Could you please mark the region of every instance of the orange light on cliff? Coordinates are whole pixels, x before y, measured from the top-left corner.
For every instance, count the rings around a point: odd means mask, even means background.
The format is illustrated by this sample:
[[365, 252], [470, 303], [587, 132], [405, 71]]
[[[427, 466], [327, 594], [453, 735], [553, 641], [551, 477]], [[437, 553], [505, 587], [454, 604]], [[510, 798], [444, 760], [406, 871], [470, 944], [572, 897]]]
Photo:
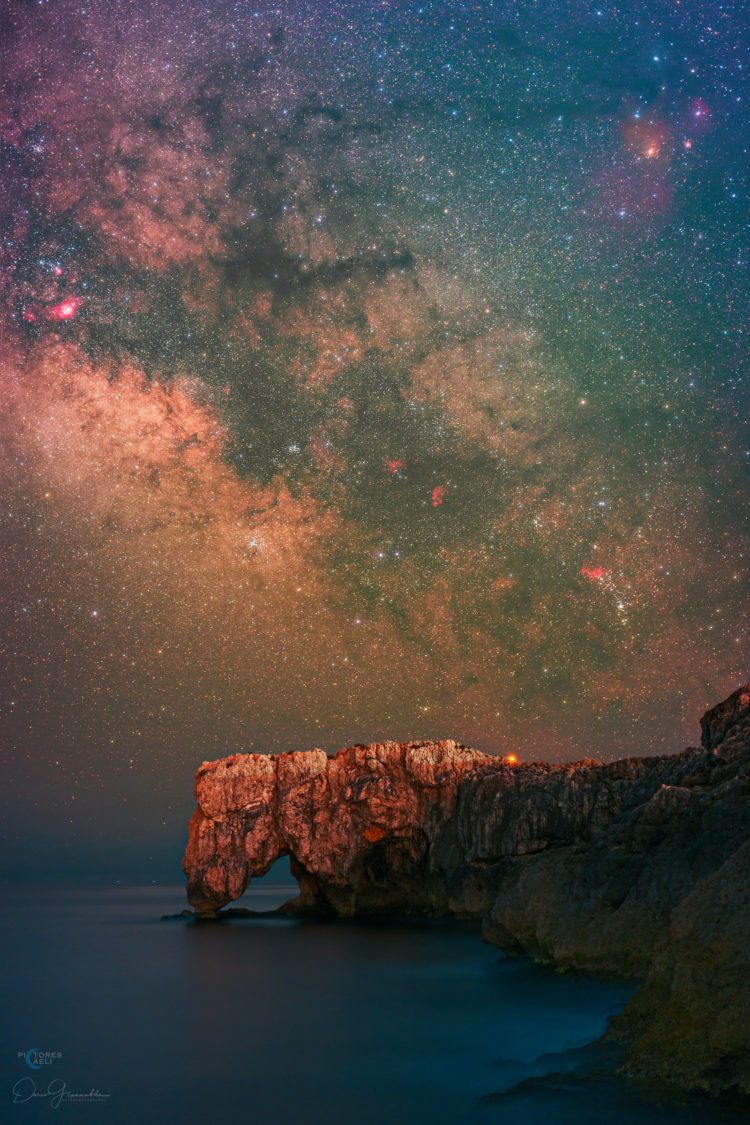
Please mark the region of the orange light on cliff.
[[514, 765], [517, 764], [517, 756], [513, 754], [509, 754], [505, 756], [505, 762], [510, 765]]

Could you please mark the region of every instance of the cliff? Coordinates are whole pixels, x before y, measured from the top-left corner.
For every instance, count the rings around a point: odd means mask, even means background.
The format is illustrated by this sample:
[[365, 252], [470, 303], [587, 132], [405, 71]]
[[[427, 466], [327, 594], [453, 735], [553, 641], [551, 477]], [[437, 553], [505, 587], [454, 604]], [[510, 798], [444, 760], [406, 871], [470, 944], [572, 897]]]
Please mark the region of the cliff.
[[750, 924], [748, 864], [750, 848], [750, 684], [703, 716], [701, 747], [658, 758], [632, 758], [605, 765], [589, 759], [569, 765], [513, 764], [449, 741], [348, 747], [330, 759], [320, 750], [279, 755], [238, 755], [202, 765], [196, 777], [196, 802], [184, 862], [189, 900], [199, 914], [210, 914], [242, 894], [251, 878], [264, 874], [279, 856], [288, 855], [301, 893], [285, 910], [349, 915], [367, 913], [432, 913], [482, 917], [484, 937], [510, 954], [527, 953], [565, 968], [626, 974], [647, 979], [611, 1030], [630, 1038], [629, 1067], [695, 1088], [750, 1091]]
[[237, 755], [202, 765], [196, 776], [196, 801], [183, 868], [188, 878], [188, 899], [198, 912], [213, 911], [241, 895], [252, 877], [263, 875], [279, 856], [289, 855], [292, 872], [300, 885], [300, 896], [288, 909], [335, 914], [462, 911], [448, 889], [462, 856], [455, 817], [460, 787], [467, 779], [488, 774], [511, 777], [512, 771], [498, 759], [447, 741], [434, 743], [399, 744], [394, 742], [346, 748], [330, 759], [322, 750], [278, 755]]

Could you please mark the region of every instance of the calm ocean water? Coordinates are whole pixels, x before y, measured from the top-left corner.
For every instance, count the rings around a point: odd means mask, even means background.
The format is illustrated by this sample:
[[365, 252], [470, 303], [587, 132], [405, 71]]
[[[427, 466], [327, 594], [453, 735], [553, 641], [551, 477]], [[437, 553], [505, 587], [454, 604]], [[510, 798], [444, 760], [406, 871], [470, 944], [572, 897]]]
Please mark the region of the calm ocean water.
[[[5, 887], [4, 892], [2, 1121], [27, 1122], [67, 1120], [132, 1125], [232, 1122], [327, 1125], [482, 1123], [489, 1125], [685, 1125], [686, 1121], [716, 1125], [736, 1121], [731, 1110], [692, 1099], [674, 1102], [658, 1092], [604, 1074], [599, 1049], [587, 1048], [631, 995], [626, 985], [558, 974], [527, 962], [506, 960], [480, 940], [477, 926], [445, 922], [411, 924], [298, 922], [278, 919], [238, 920], [216, 926], [159, 920], [185, 906], [183, 886]], [[290, 887], [263, 884], [241, 904], [264, 910], [290, 897]], [[31, 1070], [22, 1056], [31, 1049], [52, 1053], [51, 1061]], [[95, 1090], [102, 1100], [70, 1099]]]

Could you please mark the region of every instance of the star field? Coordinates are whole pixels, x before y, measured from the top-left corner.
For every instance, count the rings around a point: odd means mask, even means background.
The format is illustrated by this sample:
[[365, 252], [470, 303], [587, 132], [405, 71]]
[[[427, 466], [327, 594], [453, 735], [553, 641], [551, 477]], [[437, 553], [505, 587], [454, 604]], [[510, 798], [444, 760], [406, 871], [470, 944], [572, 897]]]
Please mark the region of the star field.
[[739, 7], [719, 3], [642, 5], [327, 3], [13, 3], [3, 26], [1, 286], [5, 582], [4, 777], [17, 802], [5, 821], [12, 842], [53, 823], [71, 842], [91, 840], [109, 824], [156, 849], [180, 835], [195, 767], [204, 759], [240, 750], [275, 751], [395, 738], [454, 737], [485, 750], [553, 760], [665, 752], [695, 741], [698, 715], [747, 678], [746, 566], [748, 233], [748, 30]]

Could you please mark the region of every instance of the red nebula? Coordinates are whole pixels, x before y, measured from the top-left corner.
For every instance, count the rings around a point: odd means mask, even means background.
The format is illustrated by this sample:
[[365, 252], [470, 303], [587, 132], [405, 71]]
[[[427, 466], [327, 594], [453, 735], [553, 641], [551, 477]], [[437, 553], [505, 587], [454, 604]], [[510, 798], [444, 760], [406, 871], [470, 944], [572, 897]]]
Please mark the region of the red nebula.
[[705, 101], [700, 98], [695, 98], [690, 104], [689, 111], [690, 115], [693, 120], [701, 120], [705, 121], [710, 116], [711, 112], [710, 108]]
[[81, 303], [80, 299], [76, 298], [70, 298], [46, 310], [44, 314], [45, 319], [58, 320], [65, 320], [73, 318], [76, 314]]
[[710, 106], [700, 98], [696, 98], [691, 101], [687, 109], [685, 124], [685, 130], [690, 136], [697, 137], [703, 136], [710, 131], [712, 122], [711, 121], [712, 115]]
[[581, 574], [593, 581], [601, 580], [605, 578], [608, 572], [602, 566], [588, 567], [585, 566], [581, 568]]
[[404, 467], [404, 462], [400, 459], [393, 460], [386, 460], [386, 468], [393, 474], [395, 474]]
[[631, 118], [621, 124], [621, 134], [626, 147], [633, 155], [643, 157], [649, 160], [671, 155], [673, 144], [673, 138], [671, 132], [666, 123], [655, 116], [647, 119]]
[[434, 488], [432, 494], [432, 504], [435, 508], [443, 503], [446, 492], [445, 486], [439, 485]]

